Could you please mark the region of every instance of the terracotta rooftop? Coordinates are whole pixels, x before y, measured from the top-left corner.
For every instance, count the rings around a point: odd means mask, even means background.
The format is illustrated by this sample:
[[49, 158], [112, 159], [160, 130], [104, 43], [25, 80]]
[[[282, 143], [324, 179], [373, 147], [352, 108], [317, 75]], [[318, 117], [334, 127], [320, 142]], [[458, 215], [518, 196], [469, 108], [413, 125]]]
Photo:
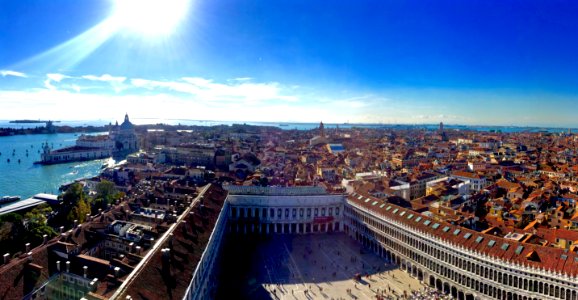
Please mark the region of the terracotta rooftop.
[[[168, 230], [162, 241], [155, 246], [151, 251], [135, 269], [135, 273], [125, 279], [125, 283], [115, 293], [110, 299], [124, 299], [129, 295], [134, 299], [182, 299], [189, 285], [196, 267], [207, 244], [226, 197], [226, 191], [215, 185], [209, 185], [197, 198], [193, 207], [183, 213], [182, 217]], [[162, 250], [167, 248], [171, 251], [169, 257], [165, 256]]]
[[576, 277], [578, 273], [578, 255], [562, 249], [522, 243], [492, 235], [482, 233], [424, 216], [414, 211], [388, 203], [384, 204], [376, 198], [370, 196], [353, 193], [348, 197], [348, 201], [365, 208], [377, 214], [399, 222], [417, 230], [440, 238], [455, 245], [460, 245], [472, 251], [509, 262], [567, 274]]

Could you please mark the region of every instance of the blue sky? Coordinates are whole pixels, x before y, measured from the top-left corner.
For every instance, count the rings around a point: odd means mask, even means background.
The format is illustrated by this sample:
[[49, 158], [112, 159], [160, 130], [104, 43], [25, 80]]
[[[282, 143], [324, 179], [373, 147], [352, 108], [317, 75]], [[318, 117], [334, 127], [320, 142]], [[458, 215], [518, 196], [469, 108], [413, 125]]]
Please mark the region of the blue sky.
[[[118, 119], [126, 110], [134, 118], [166, 118], [257, 121], [428, 123], [560, 126], [578, 127], [578, 4], [572, 1], [334, 1], [290, 0], [270, 1], [214, 0], [165, 0], [160, 3], [187, 2], [184, 18], [168, 31], [155, 35], [126, 21], [134, 16], [122, 15], [123, 23], [119, 26], [117, 2], [130, 0], [26, 0], [0, 0], [0, 119], [28, 118], [89, 119]], [[160, 15], [145, 16], [152, 24], [163, 17], [162, 10], [153, 10]]]

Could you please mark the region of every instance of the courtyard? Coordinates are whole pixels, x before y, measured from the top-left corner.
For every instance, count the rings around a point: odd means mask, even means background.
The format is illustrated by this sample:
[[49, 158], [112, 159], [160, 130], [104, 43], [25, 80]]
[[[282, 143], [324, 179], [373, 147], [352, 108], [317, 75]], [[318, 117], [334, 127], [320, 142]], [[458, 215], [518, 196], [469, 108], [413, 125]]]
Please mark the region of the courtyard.
[[342, 233], [323, 234], [256, 236], [233, 235], [226, 237], [221, 264], [222, 271], [219, 280], [219, 288], [217, 299], [337, 299], [377, 299], [378, 295], [393, 297], [408, 295], [413, 291], [423, 291], [425, 285], [405, 272], [401, 271], [394, 265], [389, 264], [383, 259], [365, 249], [359, 244]]

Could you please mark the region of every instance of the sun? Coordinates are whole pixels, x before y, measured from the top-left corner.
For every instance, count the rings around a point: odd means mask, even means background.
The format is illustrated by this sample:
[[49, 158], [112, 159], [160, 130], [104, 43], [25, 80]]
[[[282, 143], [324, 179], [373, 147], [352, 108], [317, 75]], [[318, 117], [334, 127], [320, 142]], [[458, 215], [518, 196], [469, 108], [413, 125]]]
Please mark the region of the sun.
[[161, 36], [173, 34], [180, 22], [187, 16], [190, 5], [190, 0], [114, 0], [114, 6], [111, 20], [119, 29], [145, 36]]

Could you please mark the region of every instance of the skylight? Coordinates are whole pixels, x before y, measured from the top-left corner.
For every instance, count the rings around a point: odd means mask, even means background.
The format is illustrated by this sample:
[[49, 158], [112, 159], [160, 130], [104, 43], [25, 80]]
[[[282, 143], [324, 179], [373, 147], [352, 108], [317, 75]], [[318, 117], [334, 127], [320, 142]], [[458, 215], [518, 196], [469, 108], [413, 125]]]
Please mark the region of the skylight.
[[418, 216], [415, 220], [415, 222], [417, 222], [421, 221], [422, 217], [420, 216]]
[[469, 239], [472, 235], [471, 233], [466, 233], [464, 236], [465, 239]]
[[562, 256], [561, 254], [561, 259], [564, 260], [566, 260], [568, 256], [563, 254]]
[[397, 208], [393, 210], [394, 215], [395, 214], [400, 210]]
[[515, 249], [515, 253], [519, 255], [523, 251], [524, 247], [525, 246], [518, 246], [516, 250]]
[[507, 250], [509, 248], [509, 244], [505, 243], [500, 247], [504, 250]]
[[393, 206], [388, 206], [386, 209], [386, 211], [389, 211], [392, 207]]
[[432, 226], [433, 229], [437, 229], [440, 225], [441, 224], [436, 223], [433, 225]]
[[457, 235], [462, 231], [460, 229], [456, 229], [455, 231], [454, 229], [453, 235]]
[[366, 203], [372, 200], [370, 198], [366, 198], [365, 203]]
[[497, 242], [495, 240], [491, 240], [488, 242], [488, 246], [490, 247], [495, 246], [493, 245]]
[[375, 206], [378, 202], [379, 201], [374, 201], [372, 204], [372, 206]]
[[407, 219], [409, 219], [413, 218], [414, 215], [413, 214], [409, 214], [407, 217]]
[[403, 211], [398, 215], [403, 216], [404, 216], [406, 212], [404, 211]]
[[475, 241], [476, 243], [480, 243], [484, 238], [482, 236], [478, 236]]
[[385, 205], [385, 203], [384, 203], [380, 205], [379, 208], [383, 208]]
[[450, 228], [449, 226], [445, 226], [443, 229], [444, 232], [447, 232], [451, 229]]
[[424, 223], [424, 225], [428, 226], [431, 222], [430, 220], [425, 220]]

